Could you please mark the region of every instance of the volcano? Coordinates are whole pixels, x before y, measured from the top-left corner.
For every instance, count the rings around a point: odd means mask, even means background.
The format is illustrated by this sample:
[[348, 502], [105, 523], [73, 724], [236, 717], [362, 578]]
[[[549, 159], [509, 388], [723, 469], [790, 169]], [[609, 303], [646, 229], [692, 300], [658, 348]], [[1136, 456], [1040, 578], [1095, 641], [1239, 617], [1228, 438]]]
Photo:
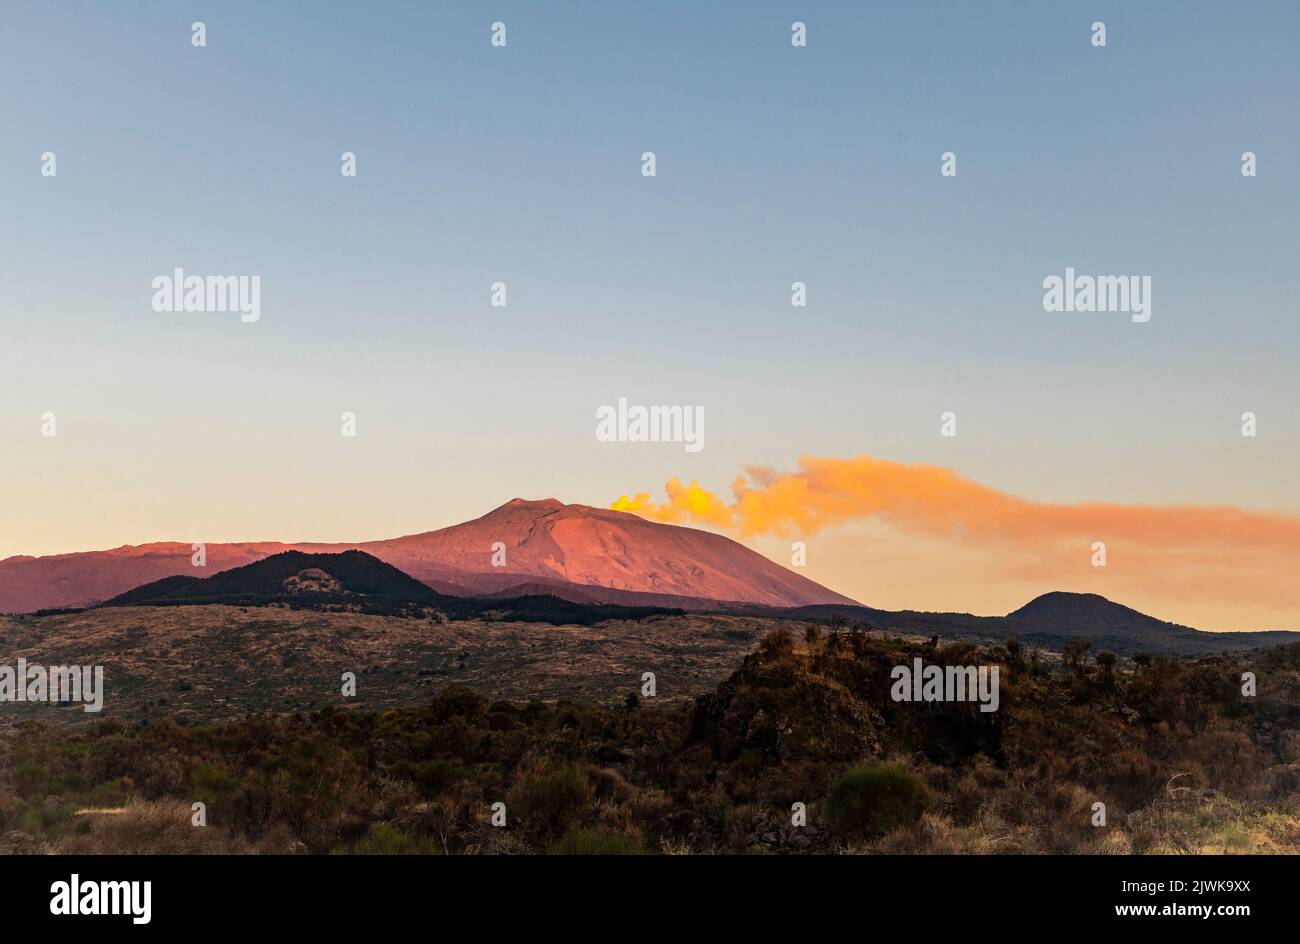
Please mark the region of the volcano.
[[264, 542], [205, 544], [206, 567], [194, 567], [190, 543], [167, 542], [42, 557], [13, 557], [0, 561], [0, 612], [23, 612], [84, 606], [114, 598], [136, 587], [172, 576], [207, 577], [284, 552], [331, 553], [360, 549], [445, 595], [477, 597], [514, 597], [547, 594], [575, 602], [705, 609], [725, 602], [778, 608], [855, 602], [781, 566], [727, 537], [695, 529], [651, 522], [631, 514], [549, 499], [532, 501], [516, 498], [479, 518], [446, 528], [387, 540], [336, 544]]

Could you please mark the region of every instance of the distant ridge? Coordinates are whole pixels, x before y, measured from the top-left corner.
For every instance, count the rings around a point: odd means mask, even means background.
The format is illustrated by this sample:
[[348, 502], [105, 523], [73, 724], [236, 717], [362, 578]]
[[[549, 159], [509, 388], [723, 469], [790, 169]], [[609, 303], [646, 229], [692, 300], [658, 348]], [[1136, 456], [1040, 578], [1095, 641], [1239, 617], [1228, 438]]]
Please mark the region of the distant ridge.
[[816, 620], [860, 622], [904, 634], [976, 639], [986, 642], [1001, 642], [1011, 636], [1028, 645], [1059, 652], [1071, 639], [1082, 638], [1091, 642], [1093, 653], [1107, 649], [1120, 655], [1157, 654], [1192, 656], [1253, 649], [1300, 642], [1300, 632], [1284, 631], [1239, 632], [1206, 632], [1155, 618], [1096, 594], [1055, 591], [1040, 595], [1006, 616], [977, 616], [969, 614], [910, 611], [885, 611], [871, 608], [815, 605], [782, 611], [791, 617]]

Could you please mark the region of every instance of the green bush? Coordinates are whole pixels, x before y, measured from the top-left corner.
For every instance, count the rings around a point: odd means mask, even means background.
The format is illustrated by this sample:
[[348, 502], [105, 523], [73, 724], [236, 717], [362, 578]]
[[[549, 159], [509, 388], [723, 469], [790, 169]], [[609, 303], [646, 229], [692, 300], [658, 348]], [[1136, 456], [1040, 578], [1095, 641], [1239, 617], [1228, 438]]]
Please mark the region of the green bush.
[[853, 838], [875, 838], [899, 827], [915, 823], [923, 810], [923, 782], [917, 777], [895, 765], [860, 765], [849, 770], [832, 784], [826, 802], [826, 814], [833, 827], [841, 834]]
[[443, 851], [432, 838], [413, 836], [387, 824], [380, 824], [371, 827], [369, 833], [349, 850], [350, 854], [365, 855], [428, 854], [437, 854]]
[[637, 843], [623, 835], [609, 834], [587, 829], [575, 829], [567, 832], [557, 841], [548, 848], [547, 853], [551, 855], [633, 855], [644, 854], [644, 849]]
[[588, 798], [589, 788], [585, 775], [574, 767], [566, 765], [549, 772], [528, 772], [518, 781], [508, 796], [508, 806], [512, 814], [516, 815], [525, 830], [538, 835], [552, 835], [565, 829], [581, 812]]
[[410, 780], [414, 783], [423, 797], [428, 798], [436, 797], [444, 793], [454, 784], [467, 776], [467, 771], [458, 765], [445, 759], [436, 759], [428, 761], [401, 761], [393, 766], [390, 772], [399, 777]]
[[52, 791], [52, 777], [45, 767], [35, 763], [27, 762], [15, 766], [9, 776], [9, 780], [14, 786], [18, 794], [24, 798]]
[[453, 717], [476, 718], [486, 709], [488, 702], [486, 698], [464, 685], [452, 684], [442, 689], [435, 695], [431, 705], [435, 722], [441, 723]]
[[217, 765], [204, 763], [196, 767], [191, 776], [191, 782], [195, 790], [206, 797], [219, 796], [224, 796], [234, 791], [238, 784], [238, 777], [223, 767]]
[[415, 765], [414, 778], [423, 796], [431, 797], [439, 795], [465, 776], [465, 771], [457, 765], [444, 759], [437, 759]]

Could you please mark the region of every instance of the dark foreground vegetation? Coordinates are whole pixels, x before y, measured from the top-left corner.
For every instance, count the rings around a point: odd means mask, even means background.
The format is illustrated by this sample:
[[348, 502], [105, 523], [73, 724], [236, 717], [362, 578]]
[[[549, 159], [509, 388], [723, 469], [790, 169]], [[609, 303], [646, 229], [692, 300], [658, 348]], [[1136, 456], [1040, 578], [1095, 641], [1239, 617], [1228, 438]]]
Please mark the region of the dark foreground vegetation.
[[[1240, 660], [1224, 655], [1191, 662], [1157, 659], [1126, 665], [1076, 645], [1067, 664], [1049, 668], [1018, 646], [924, 645], [812, 627], [804, 639], [776, 629], [717, 691], [682, 704], [657, 707], [632, 695], [616, 704], [490, 702], [464, 687], [446, 687], [423, 706], [364, 713], [327, 709], [307, 715], [254, 718], [213, 727], [110, 721], [73, 729], [23, 722], [0, 742], [0, 846], [17, 852], [696, 853], [731, 852], [1300, 852], [1300, 646], [1281, 647]], [[999, 711], [982, 714], [977, 704], [899, 703], [890, 699], [890, 670], [917, 657], [929, 663], [998, 665], [1003, 683]], [[1242, 672], [1256, 673], [1257, 695], [1242, 695]], [[191, 826], [193, 803], [206, 804], [206, 827]], [[505, 803], [505, 827], [491, 824], [496, 803]], [[806, 825], [793, 825], [795, 803], [806, 805]]]

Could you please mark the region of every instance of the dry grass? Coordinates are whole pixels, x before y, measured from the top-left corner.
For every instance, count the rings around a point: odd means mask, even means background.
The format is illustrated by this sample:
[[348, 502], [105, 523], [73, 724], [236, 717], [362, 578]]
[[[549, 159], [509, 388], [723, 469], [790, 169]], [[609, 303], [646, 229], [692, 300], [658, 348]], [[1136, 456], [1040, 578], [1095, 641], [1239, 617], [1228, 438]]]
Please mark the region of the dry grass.
[[194, 827], [190, 807], [180, 802], [135, 800], [120, 808], [78, 811], [79, 818], [69, 833], [52, 845], [51, 851], [57, 854], [212, 854], [286, 853], [293, 851], [293, 840], [286, 836], [270, 837], [256, 844], [214, 826]]
[[[81, 724], [111, 718], [134, 721], [181, 717], [195, 724], [229, 721], [267, 710], [284, 713], [317, 710], [327, 705], [354, 710], [376, 710], [420, 703], [447, 684], [464, 684], [488, 697], [514, 700], [605, 699], [639, 691], [643, 671], [656, 671], [659, 702], [686, 701], [717, 686], [758, 643], [766, 621], [737, 617], [692, 615], [609, 621], [592, 626], [470, 620], [445, 623], [388, 616], [215, 605], [112, 608], [41, 617], [0, 616], [0, 635], [12, 657], [40, 664], [104, 665], [106, 695], [102, 713], [86, 714], [80, 706], [14, 705], [0, 717], [0, 727], [24, 718], [57, 724]], [[342, 697], [340, 675], [348, 671], [358, 674], [356, 697]]]
[[[1010, 656], [1005, 649], [941, 649], [859, 633], [778, 635], [752, 652], [725, 682], [691, 702], [624, 704], [621, 700], [520, 704], [494, 701], [468, 689], [444, 686], [422, 706], [248, 718], [203, 729], [162, 722], [49, 728], [19, 724], [0, 739], [0, 850], [20, 852], [328, 852], [388, 854], [646, 851], [670, 854], [747, 853], [1097, 854], [1300, 853], [1300, 772], [1295, 705], [1300, 704], [1300, 646], [1259, 655], [1248, 663], [1228, 657], [1081, 673], [1053, 671]], [[896, 704], [888, 695], [890, 669], [915, 657], [1000, 663], [1003, 688], [1000, 711], [987, 715], [972, 704]], [[849, 829], [834, 811], [850, 770], [883, 765], [919, 786], [906, 817], [869, 817], [870, 829]], [[1242, 699], [1237, 681], [1247, 665], [1259, 675], [1259, 697]], [[191, 826], [190, 802], [206, 802], [209, 826]], [[493, 826], [491, 806], [507, 802], [507, 827]], [[805, 804], [806, 826], [791, 822], [794, 803]], [[1098, 802], [1105, 805], [1105, 824], [1094, 825]]]

